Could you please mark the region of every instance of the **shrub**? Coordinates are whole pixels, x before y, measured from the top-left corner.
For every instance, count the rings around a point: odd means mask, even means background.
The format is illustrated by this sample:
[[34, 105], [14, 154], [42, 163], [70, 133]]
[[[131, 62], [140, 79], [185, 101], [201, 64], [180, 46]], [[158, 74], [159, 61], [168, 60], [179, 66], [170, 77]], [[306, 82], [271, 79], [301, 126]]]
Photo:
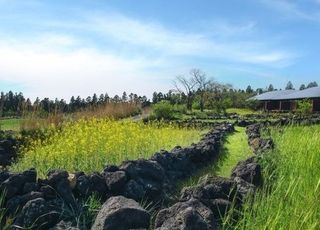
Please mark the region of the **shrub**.
[[169, 120], [174, 118], [174, 107], [167, 101], [161, 101], [154, 105], [153, 104], [153, 109], [154, 115], [155, 115], [157, 119], [164, 119]]
[[306, 115], [311, 113], [312, 111], [312, 101], [308, 99], [303, 99], [305, 100], [298, 101], [298, 107], [297, 112], [303, 115]]

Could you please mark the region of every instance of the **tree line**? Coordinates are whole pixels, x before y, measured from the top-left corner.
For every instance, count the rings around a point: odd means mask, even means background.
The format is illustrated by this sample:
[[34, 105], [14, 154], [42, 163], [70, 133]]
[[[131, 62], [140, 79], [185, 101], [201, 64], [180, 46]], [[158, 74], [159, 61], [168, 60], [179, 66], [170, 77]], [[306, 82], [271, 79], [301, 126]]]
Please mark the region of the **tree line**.
[[[205, 109], [214, 110], [218, 113], [224, 112], [228, 108], [247, 108], [256, 109], [258, 105], [256, 102], [246, 100], [255, 95], [278, 90], [274, 88], [272, 84], [265, 88], [261, 88], [253, 89], [250, 85], [245, 89], [235, 89], [231, 84], [225, 84], [215, 81], [213, 78], [207, 77], [206, 73], [199, 69], [191, 69], [188, 75], [178, 75], [173, 83], [173, 89], [167, 93], [157, 92], [153, 92], [152, 102], [155, 104], [161, 101], [168, 101], [172, 105], [185, 105], [187, 110], [198, 109], [203, 112]], [[319, 86], [315, 81], [305, 85], [301, 85], [300, 90]], [[290, 80], [285, 87], [287, 91], [295, 88]]]
[[[172, 105], [178, 105], [185, 106], [186, 110], [190, 110], [195, 109], [203, 111], [206, 109], [214, 110], [219, 113], [224, 111], [228, 108], [250, 108], [255, 109], [258, 105], [252, 101], [247, 101], [247, 99], [255, 95], [276, 90], [271, 83], [269, 87], [253, 89], [250, 85], [245, 89], [235, 89], [232, 85], [220, 83], [209, 77], [201, 69], [191, 69], [187, 75], [181, 75], [176, 77], [172, 85], [172, 89], [166, 93], [160, 92], [154, 92], [152, 96], [152, 103], [155, 104], [163, 101], [167, 101]], [[48, 98], [41, 99], [37, 98], [33, 103], [29, 98], [25, 98], [22, 93], [14, 93], [10, 91], [7, 93], [1, 92], [0, 101], [0, 117], [17, 116], [21, 116], [27, 113], [36, 111], [44, 115], [52, 113], [71, 113], [112, 103], [133, 103], [137, 105], [148, 106], [151, 104], [149, 100], [146, 96], [139, 96], [136, 94], [123, 92], [121, 96], [117, 95], [110, 97], [107, 93], [98, 95], [96, 94], [84, 98], [72, 96], [68, 102], [62, 99], [58, 99], [52, 100]], [[315, 81], [308, 84], [302, 84], [299, 89], [301, 90], [319, 86]], [[286, 90], [296, 89], [290, 80], [285, 87]]]
[[125, 92], [123, 92], [122, 96], [116, 95], [114, 97], [110, 97], [107, 93], [99, 96], [96, 94], [84, 98], [72, 96], [68, 102], [63, 99], [57, 99], [53, 100], [46, 98], [40, 99], [38, 96], [33, 103], [29, 98], [25, 98], [22, 93], [13, 93], [12, 91], [6, 92], [8, 93], [1, 92], [0, 101], [0, 117], [18, 116], [22, 116], [28, 113], [32, 112], [36, 112], [42, 115], [47, 115], [51, 113], [71, 113], [112, 103], [132, 103], [143, 106], [143, 107], [147, 106], [151, 103], [146, 96], [139, 96], [133, 93], [128, 94]]

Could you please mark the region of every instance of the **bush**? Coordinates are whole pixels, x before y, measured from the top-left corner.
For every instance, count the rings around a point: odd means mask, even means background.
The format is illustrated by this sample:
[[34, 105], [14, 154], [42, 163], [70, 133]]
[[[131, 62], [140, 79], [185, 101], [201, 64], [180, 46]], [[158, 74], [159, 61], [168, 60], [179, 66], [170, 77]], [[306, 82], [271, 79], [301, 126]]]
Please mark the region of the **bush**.
[[157, 119], [164, 119], [169, 120], [174, 118], [174, 107], [167, 101], [161, 101], [154, 105], [153, 106], [153, 110], [154, 114]]
[[305, 100], [298, 101], [298, 107], [297, 112], [303, 115], [306, 115], [311, 113], [312, 111], [312, 101], [308, 99], [303, 99]]

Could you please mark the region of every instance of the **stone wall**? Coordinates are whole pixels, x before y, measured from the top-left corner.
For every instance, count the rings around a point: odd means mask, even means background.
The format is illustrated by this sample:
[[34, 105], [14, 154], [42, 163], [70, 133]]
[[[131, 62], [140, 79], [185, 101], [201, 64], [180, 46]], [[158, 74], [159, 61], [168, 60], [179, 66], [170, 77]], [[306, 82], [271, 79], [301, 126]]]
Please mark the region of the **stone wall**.
[[[206, 176], [200, 180], [198, 185], [184, 188], [181, 192], [179, 201], [170, 207], [162, 210], [158, 214], [155, 220], [154, 228], [157, 230], [176, 229], [203, 229], [210, 230], [219, 229], [221, 225], [221, 218], [232, 208], [240, 210], [243, 203], [248, 196], [254, 196], [257, 189], [263, 185], [263, 181], [261, 165], [258, 163], [257, 156], [265, 153], [269, 150], [273, 148], [273, 143], [271, 139], [265, 139], [261, 138], [261, 124], [255, 124], [247, 127], [248, 142], [256, 155], [238, 163], [233, 170], [230, 178], [214, 177]], [[237, 220], [237, 216], [233, 216], [233, 220]]]
[[[120, 166], [108, 166], [101, 172], [88, 175], [81, 172], [71, 174], [61, 170], [51, 170], [46, 179], [38, 179], [36, 170], [32, 169], [19, 173], [13, 173], [6, 171], [0, 171], [0, 190], [4, 195], [4, 200], [6, 211], [6, 217], [14, 217], [12, 228], [17, 230], [21, 227], [31, 227], [31, 229], [49, 229], [59, 223], [54, 229], [69, 229], [70, 224], [61, 221], [69, 221], [62, 214], [66, 208], [78, 213], [82, 212], [80, 202], [94, 193], [109, 204], [103, 206], [92, 229], [104, 229], [105, 224], [110, 227], [106, 229], [142, 229], [150, 216], [135, 202], [150, 202], [159, 206], [166, 201], [176, 186], [177, 182], [188, 177], [196, 171], [214, 161], [218, 156], [221, 144], [225, 136], [234, 130], [233, 125], [229, 124], [220, 124], [202, 138], [198, 143], [186, 148], [178, 147], [169, 152], [163, 151], [155, 154], [149, 160], [143, 159], [123, 162]], [[115, 221], [121, 217], [122, 228], [115, 228], [114, 223], [109, 222], [108, 216]], [[130, 220], [122, 219], [126, 215], [130, 216]]]

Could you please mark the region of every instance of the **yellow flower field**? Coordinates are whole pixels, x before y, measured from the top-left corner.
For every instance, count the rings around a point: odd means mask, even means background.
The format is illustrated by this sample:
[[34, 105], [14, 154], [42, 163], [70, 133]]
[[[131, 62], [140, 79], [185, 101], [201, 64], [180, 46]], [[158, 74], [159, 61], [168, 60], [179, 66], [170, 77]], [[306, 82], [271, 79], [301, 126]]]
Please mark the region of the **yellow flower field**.
[[170, 125], [164, 124], [160, 122], [145, 124], [141, 122], [125, 121], [116, 121], [108, 119], [90, 119], [88, 120], [79, 120], [75, 122], [70, 122], [64, 125], [62, 131], [56, 129], [52, 135], [44, 141], [36, 140], [32, 140], [29, 145], [28, 149], [22, 150], [22, 157], [11, 168], [11, 170], [20, 171], [33, 167], [37, 169], [40, 176], [43, 177], [51, 169], [65, 169], [70, 172], [83, 171], [87, 173], [96, 171], [100, 171], [108, 164], [119, 164], [125, 160], [141, 158], [148, 158], [161, 149], [170, 149], [177, 145], [186, 146], [198, 141], [201, 135], [201, 131], [194, 129], [183, 129]]

